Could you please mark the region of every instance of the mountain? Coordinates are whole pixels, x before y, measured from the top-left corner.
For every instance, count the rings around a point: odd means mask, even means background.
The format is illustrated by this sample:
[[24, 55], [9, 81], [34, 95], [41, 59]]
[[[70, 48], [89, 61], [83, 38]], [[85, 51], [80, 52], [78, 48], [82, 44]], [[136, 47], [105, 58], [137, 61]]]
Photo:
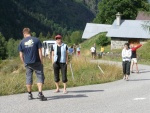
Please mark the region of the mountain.
[[76, 1], [81, 3], [87, 6], [87, 8], [89, 8], [94, 14], [95, 15], [96, 15], [98, 8], [98, 3], [102, 0], [76, 0]]
[[[91, 0], [79, 0], [81, 1], [75, 0], [1, 0], [0, 5], [0, 30], [7, 40], [10, 38], [21, 39], [22, 37], [22, 29], [25, 27], [30, 27], [32, 31], [37, 33], [37, 37], [42, 31], [43, 35], [47, 35], [48, 32], [51, 35], [59, 33], [63, 35], [65, 35], [69, 33], [74, 30], [83, 30], [84, 27], [87, 22], [91, 22], [93, 20], [95, 12], [89, 7], [91, 2], [87, 2]], [[93, 1], [97, 1], [99, 0], [95, 0]], [[95, 2], [96, 4], [99, 2]]]

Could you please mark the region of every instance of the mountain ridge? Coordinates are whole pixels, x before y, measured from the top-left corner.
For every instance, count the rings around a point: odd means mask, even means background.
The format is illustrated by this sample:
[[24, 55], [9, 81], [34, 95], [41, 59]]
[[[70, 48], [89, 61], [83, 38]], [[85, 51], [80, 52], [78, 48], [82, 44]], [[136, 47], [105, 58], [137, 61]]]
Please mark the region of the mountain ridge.
[[68, 35], [71, 31], [76, 30], [83, 30], [83, 29], [87, 22], [91, 22], [94, 18], [94, 13], [83, 4], [79, 2], [77, 2], [73, 0], [50, 0], [52, 1], [46, 0], [31, 0], [33, 1], [27, 0], [21, 0], [23, 1], [17, 0], [10, 0], [8, 1], [2, 0], [0, 4], [1, 9], [0, 12], [1, 19], [0, 20], [0, 32], [5, 36], [7, 40], [10, 38], [21, 39], [22, 37], [22, 29], [25, 27], [30, 27], [32, 31], [37, 33], [37, 37], [41, 32], [46, 36], [49, 31], [51, 35], [59, 33], [63, 35]]

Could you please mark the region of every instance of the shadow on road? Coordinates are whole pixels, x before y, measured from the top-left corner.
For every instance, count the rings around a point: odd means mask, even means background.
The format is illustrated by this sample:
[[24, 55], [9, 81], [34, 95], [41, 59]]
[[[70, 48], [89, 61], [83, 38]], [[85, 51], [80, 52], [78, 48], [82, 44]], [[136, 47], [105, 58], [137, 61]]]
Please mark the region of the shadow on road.
[[65, 94], [67, 95], [63, 95], [55, 96], [47, 97], [48, 99], [49, 100], [62, 99], [74, 98], [78, 98], [89, 97], [86, 95], [82, 95], [84, 94], [78, 95], [69, 95]]
[[69, 93], [81, 93], [94, 92], [101, 92], [105, 90], [80, 90], [78, 91], [69, 91]]
[[141, 71], [138, 73], [149, 73], [150, 71]]
[[150, 81], [150, 79], [131, 79], [128, 81]]

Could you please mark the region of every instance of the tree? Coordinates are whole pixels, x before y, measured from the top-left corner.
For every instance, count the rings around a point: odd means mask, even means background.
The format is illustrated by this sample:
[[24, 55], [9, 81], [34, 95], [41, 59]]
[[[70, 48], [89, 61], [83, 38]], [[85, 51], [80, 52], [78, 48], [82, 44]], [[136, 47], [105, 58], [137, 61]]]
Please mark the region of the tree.
[[7, 54], [9, 58], [15, 57], [18, 56], [18, 50], [19, 40], [16, 41], [15, 39], [11, 38], [10, 38], [7, 43]]
[[42, 31], [39, 35], [39, 38], [41, 42], [47, 39], [44, 37]]
[[5, 41], [5, 37], [3, 36], [1, 32], [0, 33], [0, 59], [5, 59], [7, 57], [6, 52], [6, 46], [7, 42]]
[[71, 37], [71, 41], [72, 45], [73, 43], [77, 44], [81, 42], [82, 40], [81, 36], [82, 38], [82, 33], [79, 31], [76, 31], [72, 32], [72, 33], [70, 37]]
[[50, 39], [51, 37], [50, 32], [48, 32], [46, 38], [46, 39]]
[[96, 44], [102, 46], [108, 46], [106, 45], [110, 44], [110, 39], [107, 37], [106, 36], [105, 32], [104, 34], [101, 34], [96, 41]]
[[33, 37], [36, 37], [36, 33], [34, 32], [31, 33]]
[[135, 19], [139, 10], [146, 11], [150, 10], [149, 9], [149, 5], [147, 1], [148, 0], [101, 0], [103, 1], [99, 2], [98, 7], [99, 12], [98, 13], [96, 16], [96, 18], [94, 20], [95, 23], [112, 24], [112, 23], [115, 19], [116, 17], [116, 13], [119, 12], [122, 14], [122, 19]]
[[66, 37], [65, 35], [63, 39], [65, 43], [70, 43], [71, 41], [70, 42], [70, 38], [67, 34]]

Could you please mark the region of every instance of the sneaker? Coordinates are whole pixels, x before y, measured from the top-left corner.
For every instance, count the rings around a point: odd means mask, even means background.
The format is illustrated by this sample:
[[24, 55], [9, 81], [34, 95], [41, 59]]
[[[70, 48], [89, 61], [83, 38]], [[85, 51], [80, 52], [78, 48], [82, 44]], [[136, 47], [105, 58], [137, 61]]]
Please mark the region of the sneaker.
[[33, 99], [33, 95], [31, 94], [28, 95], [28, 100], [32, 100]]
[[40, 99], [40, 101], [46, 101], [48, 99], [42, 94], [43, 95], [38, 94], [38, 99]]

